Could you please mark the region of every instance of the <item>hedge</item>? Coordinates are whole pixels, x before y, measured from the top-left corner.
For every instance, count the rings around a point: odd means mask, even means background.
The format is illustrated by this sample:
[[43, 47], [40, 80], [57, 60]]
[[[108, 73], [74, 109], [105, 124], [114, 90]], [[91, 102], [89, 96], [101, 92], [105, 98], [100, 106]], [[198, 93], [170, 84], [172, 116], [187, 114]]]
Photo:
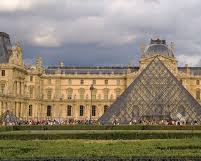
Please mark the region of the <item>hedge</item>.
[[13, 131], [13, 126], [0, 126], [0, 132], [9, 131]]
[[29, 130], [201, 130], [201, 126], [200, 125], [196, 125], [192, 126], [191, 125], [181, 126], [176, 126], [158, 125], [114, 125], [116, 126], [112, 125], [51, 125], [53, 126], [47, 125], [22, 125], [20, 126], [0, 126], [0, 132], [3, 131], [10, 131]]
[[19, 132], [13, 133], [0, 133], [0, 140], [36, 140], [34, 139], [41, 140], [47, 140], [68, 139], [81, 139], [100, 140], [118, 140], [116, 139], [128, 140], [143, 139], [141, 140], [148, 139], [176, 139], [197, 138], [201, 138], [201, 132], [197, 131], [193, 132], [194, 131], [153, 131], [155, 130], [149, 131], [150, 130], [144, 131], [139, 131], [133, 130], [135, 131], [129, 130], [131, 131], [112, 131], [108, 132], [102, 131], [84, 131], [80, 133], [80, 132], [60, 133], [48, 133], [44, 132], [34, 133]]

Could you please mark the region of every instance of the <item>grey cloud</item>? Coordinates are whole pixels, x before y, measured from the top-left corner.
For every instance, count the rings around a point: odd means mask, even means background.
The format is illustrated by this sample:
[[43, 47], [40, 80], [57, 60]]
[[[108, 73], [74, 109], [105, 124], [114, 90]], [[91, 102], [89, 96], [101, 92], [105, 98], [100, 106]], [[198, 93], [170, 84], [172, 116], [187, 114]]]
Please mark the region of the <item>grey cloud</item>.
[[[133, 63], [137, 64], [139, 56], [140, 41], [145, 41], [148, 43], [149, 39], [158, 37], [166, 39], [169, 41], [174, 41], [176, 45], [176, 56], [185, 63], [186, 56], [195, 55], [197, 60], [200, 53], [200, 48], [201, 39], [199, 35], [201, 31], [201, 14], [200, 10], [201, 4], [200, 0], [177, 0], [173, 1], [167, 0], [100, 0], [69, 0], [26, 0], [31, 2], [29, 7], [21, 9], [19, 8], [12, 10], [0, 10], [0, 16], [1, 30], [10, 33], [14, 40], [20, 40], [25, 48], [24, 56], [28, 61], [40, 53], [46, 59], [46, 63], [58, 63], [54, 57], [58, 57], [65, 60], [67, 63], [74, 62], [74, 64], [110, 64], [127, 64], [131, 58]], [[196, 62], [190, 65], [201, 65]], [[79, 58], [85, 57], [84, 60]]]

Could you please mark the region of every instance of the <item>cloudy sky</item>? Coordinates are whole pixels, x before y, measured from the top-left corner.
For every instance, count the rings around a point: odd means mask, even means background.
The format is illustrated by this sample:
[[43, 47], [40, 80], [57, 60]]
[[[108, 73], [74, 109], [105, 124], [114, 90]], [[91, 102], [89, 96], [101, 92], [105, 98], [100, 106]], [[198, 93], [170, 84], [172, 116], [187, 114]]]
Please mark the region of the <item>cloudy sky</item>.
[[201, 0], [1, 0], [0, 7], [0, 31], [9, 33], [13, 44], [17, 41], [21, 42], [23, 47], [23, 55], [26, 63], [33, 62], [35, 57], [40, 56], [44, 59], [45, 65], [56, 65], [63, 61], [65, 65], [78, 65], [82, 66], [97, 65], [125, 65], [129, 64], [138, 65], [140, 54], [140, 45], [142, 42], [149, 43], [150, 38], [158, 38], [165, 39], [169, 42], [173, 41], [176, 46], [175, 54], [181, 65], [188, 63], [189, 65], [194, 66], [201, 65]]

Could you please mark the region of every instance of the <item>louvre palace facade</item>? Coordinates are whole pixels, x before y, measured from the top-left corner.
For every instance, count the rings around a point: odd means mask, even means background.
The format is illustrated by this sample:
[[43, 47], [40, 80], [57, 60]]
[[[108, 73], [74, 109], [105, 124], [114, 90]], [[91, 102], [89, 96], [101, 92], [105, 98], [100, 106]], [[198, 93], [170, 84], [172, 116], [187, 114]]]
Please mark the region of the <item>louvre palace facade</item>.
[[[152, 40], [149, 44], [141, 46], [141, 57], [139, 61], [139, 66], [135, 67], [130, 65], [122, 67], [79, 67], [65, 66], [63, 62], [56, 66], [51, 66], [44, 68], [42, 59], [36, 57], [35, 64], [28, 66], [23, 63], [23, 55], [21, 46], [18, 42], [15, 46], [11, 46], [9, 35], [2, 32], [0, 34], [0, 115], [9, 110], [14, 113], [17, 117], [26, 120], [46, 120], [50, 119], [63, 120], [73, 119], [80, 120], [86, 120], [91, 119], [96, 120], [109, 110], [111, 116], [113, 111], [117, 107], [113, 107], [113, 110], [110, 110], [110, 106], [115, 102], [119, 101], [121, 105], [122, 99], [118, 100], [125, 92], [129, 87], [156, 57], [171, 73], [177, 80], [180, 84], [187, 92], [199, 105], [201, 102], [200, 98], [201, 80], [201, 67], [190, 67], [187, 65], [184, 67], [178, 67], [178, 63], [174, 55], [174, 47], [172, 43], [168, 45], [165, 40]], [[146, 90], [144, 89], [136, 88], [136, 91], [132, 90], [133, 94]], [[152, 66], [153, 69], [148, 70], [154, 70], [157, 66]], [[152, 94], [151, 90], [147, 98]], [[157, 68], [163, 68], [161, 65]], [[163, 72], [167, 72], [165, 68]]]

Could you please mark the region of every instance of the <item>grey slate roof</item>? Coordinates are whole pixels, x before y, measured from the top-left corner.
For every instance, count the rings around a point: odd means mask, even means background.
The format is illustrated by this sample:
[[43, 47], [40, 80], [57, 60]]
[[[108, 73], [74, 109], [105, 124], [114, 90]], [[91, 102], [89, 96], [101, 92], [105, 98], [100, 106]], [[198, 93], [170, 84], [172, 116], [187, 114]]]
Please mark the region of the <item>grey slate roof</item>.
[[45, 71], [46, 74], [56, 74], [58, 70], [62, 74], [123, 74], [127, 73], [128, 69], [132, 72], [138, 71], [139, 67], [61, 67], [63, 68], [55, 67], [48, 67]]
[[[188, 67], [189, 71], [190, 69], [190, 74], [197, 76], [201, 76], [201, 67]], [[178, 70], [182, 72], [187, 73], [187, 68], [185, 67], [178, 67]]]

